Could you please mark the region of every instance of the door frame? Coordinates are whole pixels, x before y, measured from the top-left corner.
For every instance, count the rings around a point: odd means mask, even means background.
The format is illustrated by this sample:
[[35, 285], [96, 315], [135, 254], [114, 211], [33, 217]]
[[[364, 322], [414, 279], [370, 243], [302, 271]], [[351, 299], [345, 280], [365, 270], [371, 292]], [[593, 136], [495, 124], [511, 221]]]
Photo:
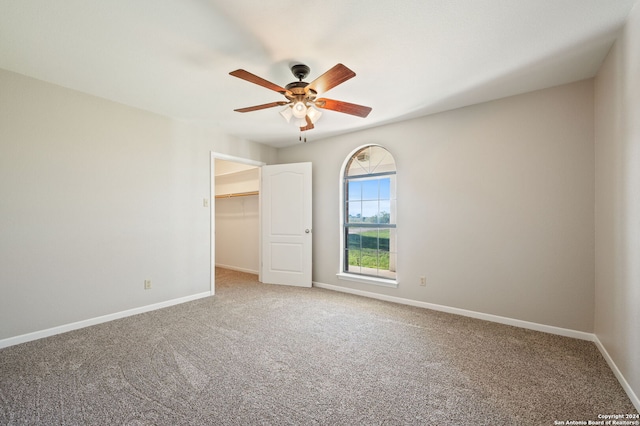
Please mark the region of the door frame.
[[[234, 162], [259, 167], [261, 167], [268, 164], [264, 162], [211, 151], [210, 154], [210, 192], [209, 196], [210, 200], [209, 207], [210, 205], [210, 294], [215, 296], [215, 254], [216, 250], [215, 243], [215, 161], [216, 159]], [[261, 247], [259, 247], [259, 259], [261, 263]]]

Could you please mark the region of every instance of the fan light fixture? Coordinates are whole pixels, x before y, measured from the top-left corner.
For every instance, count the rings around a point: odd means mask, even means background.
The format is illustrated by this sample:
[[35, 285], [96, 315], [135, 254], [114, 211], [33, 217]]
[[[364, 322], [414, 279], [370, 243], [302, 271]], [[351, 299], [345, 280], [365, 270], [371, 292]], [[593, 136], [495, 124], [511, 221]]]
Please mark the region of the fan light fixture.
[[292, 112], [294, 117], [299, 118], [301, 119], [305, 117], [307, 113], [307, 109], [306, 105], [302, 102], [300, 101], [296, 101], [292, 107]]
[[304, 103], [299, 102], [291, 106], [287, 106], [279, 112], [285, 120], [290, 124], [292, 117], [296, 118], [295, 122], [296, 126], [305, 127], [307, 124], [305, 116], [308, 116], [311, 123], [315, 124], [321, 116], [322, 112], [312, 106], [307, 107]]
[[322, 112], [315, 108], [311, 107], [309, 107], [307, 111], [307, 115], [313, 124], [315, 124], [322, 114]]
[[287, 106], [281, 111], [280, 112], [280, 113], [287, 122], [288, 123], [290, 122], [293, 115], [292, 110], [293, 109], [289, 106]]

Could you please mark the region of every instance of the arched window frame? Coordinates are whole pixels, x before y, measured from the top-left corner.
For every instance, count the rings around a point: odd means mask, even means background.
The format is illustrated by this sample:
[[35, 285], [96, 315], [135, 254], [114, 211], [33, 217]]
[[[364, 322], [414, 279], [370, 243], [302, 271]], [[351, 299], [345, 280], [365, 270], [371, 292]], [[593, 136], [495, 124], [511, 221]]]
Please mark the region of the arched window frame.
[[[359, 147], [351, 152], [346, 158], [341, 167], [339, 188], [340, 202], [340, 270], [337, 275], [339, 279], [354, 281], [390, 287], [398, 287], [397, 262], [397, 215], [395, 206], [397, 189], [397, 171], [394, 157], [390, 151], [382, 145], [368, 144]], [[371, 225], [367, 224], [363, 226], [349, 222], [347, 215], [348, 191], [348, 181], [355, 180], [374, 180], [388, 175], [390, 179], [390, 206], [389, 223]], [[375, 273], [364, 272], [360, 270], [353, 271], [349, 264], [348, 251], [349, 228], [389, 229], [390, 241], [389, 248], [390, 268], [392, 274], [385, 270], [382, 275], [380, 270]], [[371, 148], [384, 150], [393, 163], [393, 172], [386, 171], [382, 173], [366, 173], [354, 176], [347, 176], [348, 169], [356, 155]]]

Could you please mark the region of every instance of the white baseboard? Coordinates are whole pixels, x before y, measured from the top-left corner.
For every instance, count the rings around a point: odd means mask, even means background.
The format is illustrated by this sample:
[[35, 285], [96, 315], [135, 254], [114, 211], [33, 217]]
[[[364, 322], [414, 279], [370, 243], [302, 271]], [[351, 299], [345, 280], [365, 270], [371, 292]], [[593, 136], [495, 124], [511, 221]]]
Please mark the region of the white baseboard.
[[635, 393], [613, 360], [604, 346], [596, 335], [594, 335], [594, 342], [598, 348], [621, 385], [625, 391], [638, 412], [640, 412], [640, 399]]
[[102, 316], [76, 322], [55, 327], [5, 339], [0, 340], [0, 349], [19, 344], [51, 336], [86, 327], [99, 324], [118, 319], [171, 306], [211, 296], [211, 292], [205, 292], [154, 304], [131, 309]]
[[595, 335], [590, 333], [536, 323], [505, 317], [473, 311], [457, 308], [442, 305], [385, 295], [333, 285], [316, 282], [312, 282], [314, 286], [377, 299], [401, 304], [424, 308], [484, 320], [548, 333], [590, 341], [594, 341]]
[[435, 304], [380, 294], [317, 282], [313, 282], [313, 286], [377, 299], [392, 302], [444, 312], [503, 324], [558, 335], [590, 341], [594, 342], [630, 399], [636, 410], [640, 411], [640, 400], [626, 380], [598, 338], [594, 333], [590, 333], [536, 323], [505, 317]]
[[253, 274], [258, 275], [260, 271], [250, 269], [233, 266], [221, 264], [216, 264], [215, 266], [220, 268], [227, 269], [235, 271]]

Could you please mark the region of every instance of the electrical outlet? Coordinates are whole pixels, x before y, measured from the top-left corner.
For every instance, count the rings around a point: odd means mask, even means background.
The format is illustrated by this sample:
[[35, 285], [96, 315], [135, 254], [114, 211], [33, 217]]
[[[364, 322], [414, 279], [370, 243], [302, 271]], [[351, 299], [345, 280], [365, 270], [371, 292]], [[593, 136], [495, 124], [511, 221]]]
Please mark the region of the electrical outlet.
[[420, 276], [420, 286], [426, 286], [426, 277], [424, 276]]
[[144, 286], [145, 290], [151, 289], [152, 287], [151, 280], [145, 280], [144, 282]]

